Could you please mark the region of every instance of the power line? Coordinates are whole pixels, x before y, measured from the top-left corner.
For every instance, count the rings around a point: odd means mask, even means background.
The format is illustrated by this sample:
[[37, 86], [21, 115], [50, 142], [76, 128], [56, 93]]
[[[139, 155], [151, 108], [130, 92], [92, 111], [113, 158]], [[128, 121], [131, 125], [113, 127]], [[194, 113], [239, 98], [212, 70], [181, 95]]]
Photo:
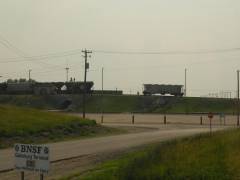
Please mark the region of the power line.
[[93, 50], [93, 53], [112, 54], [118, 54], [135, 55], [139, 55], [137, 54], [144, 55], [177, 55], [200, 54], [205, 54], [220, 53], [235, 52], [240, 51], [240, 48], [229, 48], [227, 49], [214, 49], [204, 50], [186, 51], [148, 51], [150, 52], [146, 51], [115, 51], [97, 50]]
[[3, 38], [0, 34], [0, 40], [2, 41], [0, 41], [2, 45], [3, 45], [8, 49], [11, 51], [14, 51], [14, 53], [22, 57], [23, 56], [24, 57], [27, 55], [11, 43], [5, 38]]
[[[73, 49], [73, 51], [57, 53], [52, 53], [40, 55], [32, 56], [27, 56], [20, 58], [1, 58], [0, 61], [1, 59], [0, 63], [16, 62], [27, 61], [38, 61], [51, 58], [60, 58], [64, 57], [69, 56], [80, 54], [79, 50], [75, 50], [75, 52]], [[6, 61], [1, 61], [4, 60]]]
[[[38, 76], [41, 75], [39, 76], [45, 75], [43, 76], [48, 75], [45, 73], [51, 73], [63, 71], [65, 67], [64, 68], [60, 66], [58, 67], [53, 67], [49, 70], [42, 70], [42, 68], [36, 69], [34, 70], [34, 74], [37, 74]], [[4, 77], [6, 77], [10, 78], [13, 76], [10, 76], [10, 74], [17, 73], [16, 71], [9, 72], [9, 70], [7, 74], [9, 74], [7, 77], [6, 73], [4, 73]], [[79, 69], [79, 67], [78, 66], [74, 66], [73, 68], [72, 66], [72, 70], [76, 70], [75, 71]], [[24, 74], [22, 71], [18, 73], [20, 77], [21, 76], [24, 76], [25, 72]], [[80, 68], [84, 69], [84, 67], [80, 67]], [[95, 71], [94, 69], [93, 71]]]
[[[63, 57], [70, 56], [69, 54], [67, 55], [50, 56], [43, 57], [37, 56], [31, 56], [33, 57], [28, 56], [20, 58], [5, 58], [0, 61], [0, 63], [8, 63], [23, 62], [28, 62], [37, 61], [41, 61], [52, 58], [59, 58]], [[2, 61], [3, 60], [5, 61]]]
[[[3, 38], [0, 34], [0, 40], [3, 40], [1, 41], [0, 41], [5, 47], [12, 51], [16, 54], [20, 56], [20, 58], [24, 59], [22, 60], [26, 60], [28, 59], [28, 55], [17, 47], [11, 43], [5, 38]], [[49, 64], [41, 62], [43, 64], [49, 65]], [[8, 62], [10, 62], [9, 60]]]
[[[91, 52], [98, 54], [110, 54], [129, 55], [183, 55], [202, 54], [209, 54], [220, 53], [239, 52], [240, 50], [240, 48], [229, 48], [227, 49], [218, 49], [206, 50], [186, 51], [139, 51], [119, 51], [99, 50], [94, 50]], [[27, 61], [40, 61], [45, 59], [54, 58], [59, 58], [69, 56], [76, 55], [81, 53], [80, 49], [76, 49], [74, 50], [67, 51], [56, 53], [51, 53], [33, 56], [28, 56], [24, 55], [24, 57], [18, 58], [1, 58], [0, 61], [1, 59], [0, 63], [22, 62]], [[7, 44], [3, 43], [2, 43], [5, 47], [10, 48]], [[19, 50], [18, 48], [18, 52], [19, 54]], [[16, 47], [15, 50], [16, 52]]]
[[[22, 58], [23, 58], [23, 61], [27, 59], [25, 58], [28, 57], [26, 53], [22, 51], [14, 45], [11, 43], [5, 38], [4, 38], [0, 35], [1, 44], [5, 45], [4, 46], [18, 55]], [[52, 66], [50, 67], [55, 68], [57, 67], [58, 68], [61, 66], [57, 65], [53, 65], [45, 62], [38, 62], [36, 63], [48, 66]], [[64, 68], [62, 67], [61, 67], [62, 69]]]

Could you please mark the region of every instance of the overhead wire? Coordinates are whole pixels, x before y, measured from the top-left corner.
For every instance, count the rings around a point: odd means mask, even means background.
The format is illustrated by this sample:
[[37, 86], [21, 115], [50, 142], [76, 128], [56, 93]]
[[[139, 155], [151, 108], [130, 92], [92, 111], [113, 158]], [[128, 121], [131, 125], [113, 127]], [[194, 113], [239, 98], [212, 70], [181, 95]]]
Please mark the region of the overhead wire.
[[[65, 70], [65, 67], [57, 65], [55, 65], [43, 62], [41, 62], [47, 59], [60, 58], [75, 55], [82, 53], [81, 49], [77, 49], [66, 51], [55, 53], [51, 53], [33, 56], [29, 56], [11, 43], [0, 35], [0, 42], [3, 46], [16, 53], [16, 54], [21, 57], [13, 58], [4, 58], [0, 59], [0, 63], [13, 63], [28, 62], [32, 62], [39, 61], [38, 63], [44, 64], [45, 65], [53, 69]], [[216, 49], [195, 50], [183, 51], [122, 51], [100, 50], [92, 50], [93, 53], [98, 54], [108, 54], [129, 55], [181, 55], [202, 54], [222, 53], [239, 52], [240, 52], [240, 48], [236, 47], [237, 48]], [[115, 68], [115, 70], [119, 70], [124, 68]], [[195, 62], [194, 64], [198, 64], [202, 62], [203, 61], [199, 62]], [[94, 70], [89, 70], [92, 71], [99, 71], [96, 69], [92, 69]], [[41, 70], [40, 72], [36, 71], [34, 72], [37, 73], [41, 73]], [[140, 67], [136, 67], [137, 69], [142, 68]], [[155, 68], [157, 67], [155, 66], [151, 68]], [[156, 68], [162, 67], [163, 66], [160, 66]], [[51, 71], [46, 71], [49, 72], [53, 72]], [[172, 65], [175, 66], [177, 65]]]
[[[92, 50], [93, 53], [98, 54], [110, 54], [129, 55], [184, 55], [203, 54], [223, 53], [238, 52], [240, 52], [240, 48], [236, 47], [236, 48], [216, 49], [201, 50], [189, 51], [120, 51], [100, 50]], [[81, 53], [81, 49], [75, 49], [73, 50], [60, 52], [58, 53], [51, 53], [33, 56], [28, 56], [24, 55], [24, 57], [16, 58], [2, 58], [0, 59], [0, 63], [6, 63], [34, 61], [41, 61], [47, 59], [54, 58], [58, 58], [70, 56], [79, 54]], [[5, 44], [3, 45], [7, 47], [7, 45]]]
[[142, 55], [176, 55], [199, 54], [203, 54], [220, 53], [233, 52], [240, 51], [240, 48], [236, 47], [238, 48], [234, 48], [218, 49], [211, 49], [201, 50], [179, 51], [115, 51], [97, 50], [93, 50], [93, 53], [112, 54], [118, 54], [135, 55], [139, 54]]
[[[0, 40], [1, 44], [5, 46], [8, 49], [16, 54], [22, 58], [23, 58], [23, 60], [26, 60], [27, 56], [28, 57], [26, 53], [21, 50], [11, 43], [5, 38], [3, 38], [0, 34]], [[44, 62], [37, 62], [37, 63], [47, 66], [51, 66], [53, 68], [64, 68], [59, 66], [60, 65], [54, 65]], [[22, 62], [24, 61], [20, 61]]]

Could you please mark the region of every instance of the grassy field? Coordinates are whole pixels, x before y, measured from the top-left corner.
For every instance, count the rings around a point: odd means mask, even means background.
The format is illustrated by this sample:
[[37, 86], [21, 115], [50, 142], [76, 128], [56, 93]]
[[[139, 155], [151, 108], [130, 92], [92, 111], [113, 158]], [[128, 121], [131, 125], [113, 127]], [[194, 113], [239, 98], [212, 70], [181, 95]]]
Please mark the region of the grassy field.
[[221, 112], [228, 113], [232, 113], [236, 112], [236, 104], [234, 101], [234, 100], [225, 99], [211, 98], [195, 98], [190, 97], [186, 98], [180, 98], [170, 101], [164, 106], [156, 109], [155, 111], [158, 112], [162, 112], [166, 111], [168, 113], [181, 113], [183, 112], [188, 113], [207, 112], [211, 111], [217, 113]]
[[41, 96], [23, 95], [0, 95], [0, 104], [7, 104], [22, 107], [32, 107], [40, 109], [54, 109], [58, 108], [58, 106], [59, 102], [54, 98]]
[[100, 96], [94, 96], [92, 97], [88, 97], [87, 110], [90, 112], [99, 112], [103, 111], [108, 112], [135, 112], [158, 113], [199, 113], [212, 111], [213, 112], [218, 113], [222, 112], [227, 113], [232, 113], [236, 112], [236, 105], [234, 100], [225, 99], [209, 98], [196, 98], [190, 97], [186, 98], [176, 97], [170, 97], [162, 98], [158, 96], [106, 96], [103, 98]]
[[90, 180], [123, 180], [128, 179], [135, 180], [161, 179], [171, 180], [198, 179], [227, 180], [232, 179], [240, 179], [240, 130], [231, 130], [233, 131], [217, 132], [213, 136], [205, 135], [200, 135], [193, 137], [182, 139], [156, 145], [152, 145], [139, 151], [130, 153], [118, 159], [109, 161], [84, 174], [77, 174], [61, 179], [64, 180], [75, 180], [79, 179]]
[[[171, 97], [149, 96], [138, 96], [134, 95], [130, 96], [125, 95], [123, 96], [116, 96], [106, 95], [103, 97], [95, 95], [93, 96], [88, 96], [86, 103], [87, 112], [97, 113], [103, 111], [109, 113], [135, 112], [156, 113], [196, 113], [207, 112], [211, 111], [217, 113], [223, 112], [233, 114], [236, 110], [236, 102], [232, 99], [205, 98], [183, 97]], [[24, 107], [32, 107], [42, 109], [62, 109], [65, 101], [68, 100], [72, 102], [72, 105], [67, 109], [74, 111], [82, 111], [82, 95], [66, 95], [44, 96], [18, 95], [19, 96], [7, 95], [0, 95], [0, 103], [5, 104], [9, 104]]]
[[106, 134], [110, 133], [117, 132], [117, 130], [100, 126], [96, 124], [95, 120], [87, 120], [72, 116], [55, 113], [38, 110], [34, 109], [24, 108], [6, 105], [0, 105], [0, 148], [8, 147], [17, 142], [27, 143], [38, 142], [38, 143], [62, 140], [64, 139], [78, 137], [86, 137]]

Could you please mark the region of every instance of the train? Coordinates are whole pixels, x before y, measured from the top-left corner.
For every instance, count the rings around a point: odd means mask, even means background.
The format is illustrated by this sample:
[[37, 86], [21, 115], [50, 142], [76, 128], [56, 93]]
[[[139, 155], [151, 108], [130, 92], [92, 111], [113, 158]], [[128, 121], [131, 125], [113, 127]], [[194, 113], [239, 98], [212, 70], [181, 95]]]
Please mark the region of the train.
[[18, 82], [8, 82], [0, 83], [0, 96], [1, 94], [12, 95], [26, 95], [30, 94], [35, 95], [45, 95], [66, 94], [83, 94], [85, 89], [86, 93], [92, 95], [103, 95], [101, 94], [108, 95], [123, 95], [123, 91], [121, 90], [93, 90], [94, 82], [90, 81], [86, 82], [86, 89], [85, 86], [84, 82], [77, 82], [73, 81], [67, 82], [35, 82], [31, 81], [31, 82], [26, 81], [22, 82], [16, 81]]
[[165, 95], [167, 94], [175, 96], [182, 96], [184, 95], [184, 91], [183, 87], [185, 86], [181, 85], [173, 85], [167, 84], [169, 85], [161, 84], [144, 84], [143, 87], [143, 94], [146, 95], [157, 95], [155, 94]]
[[85, 86], [84, 82], [29, 82], [25, 81], [27, 82], [8, 82], [0, 83], [0, 94], [20, 95], [23, 94], [45, 95], [62, 94], [80, 94], [84, 93], [84, 89], [88, 94], [92, 93], [92, 88], [94, 84], [93, 82], [86, 82], [86, 88], [84, 88]]
[[[119, 90], [93, 90], [94, 82], [90, 81], [86, 82], [86, 84], [83, 82], [79, 81], [75, 82], [76, 81], [64, 82], [44, 82], [26, 81], [24, 82], [6, 82], [0, 83], [0, 94], [19, 95], [25, 95], [29, 94], [38, 95], [43, 95], [66, 94], [83, 94], [85, 91], [87, 94], [96, 95], [102, 95], [100, 94], [109, 95], [123, 95], [123, 91]], [[167, 94], [177, 96], [183, 96], [184, 92], [183, 85], [176, 85], [154, 84], [143, 84], [144, 88], [143, 93], [145, 95], [153, 95], [158, 94], [165, 95]]]

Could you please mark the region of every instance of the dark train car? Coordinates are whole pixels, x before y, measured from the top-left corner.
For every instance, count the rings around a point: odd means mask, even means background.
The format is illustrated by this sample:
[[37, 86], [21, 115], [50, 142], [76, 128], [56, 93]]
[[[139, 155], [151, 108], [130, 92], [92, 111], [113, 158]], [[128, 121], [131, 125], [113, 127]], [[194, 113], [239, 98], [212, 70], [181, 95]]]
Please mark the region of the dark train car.
[[143, 94], [146, 95], [151, 95], [158, 94], [165, 95], [167, 94], [177, 96], [183, 96], [184, 92], [183, 91], [183, 85], [173, 85], [157, 84], [145, 84], [143, 85], [144, 87]]
[[121, 90], [102, 90], [104, 91], [100, 90], [93, 90], [93, 94], [102, 95], [100, 94], [109, 95], [123, 95], [123, 91]]
[[33, 87], [33, 94], [38, 95], [52, 95], [57, 94], [57, 90], [56, 86], [52, 85], [54, 84], [48, 83], [35, 83], [35, 85]]
[[[84, 93], [84, 82], [53, 82], [52, 84], [56, 86], [57, 88], [57, 93], [60, 94], [80, 94]], [[92, 93], [92, 88], [94, 84], [93, 82], [89, 81], [90, 82], [86, 82], [86, 88], [85, 90], [87, 94], [88, 92], [88, 94]]]
[[7, 84], [8, 83], [0, 83], [0, 94], [6, 94]]
[[56, 87], [53, 85], [48, 83], [26, 82], [14, 82], [12, 83], [4, 83], [0, 84], [0, 93], [2, 94], [19, 95], [32, 94], [39, 95], [56, 94]]
[[34, 85], [36, 84], [25, 82], [19, 82], [17, 83], [7, 83], [6, 93], [9, 94], [33, 94]]
[[94, 84], [93, 82], [86, 82], [86, 88], [84, 88], [84, 83], [85, 82], [18, 82], [14, 83], [0, 83], [0, 94], [6, 94], [21, 95], [27, 94], [44, 95], [63, 94], [80, 94], [84, 93], [84, 89], [85, 89], [86, 93], [92, 93], [92, 88]]

